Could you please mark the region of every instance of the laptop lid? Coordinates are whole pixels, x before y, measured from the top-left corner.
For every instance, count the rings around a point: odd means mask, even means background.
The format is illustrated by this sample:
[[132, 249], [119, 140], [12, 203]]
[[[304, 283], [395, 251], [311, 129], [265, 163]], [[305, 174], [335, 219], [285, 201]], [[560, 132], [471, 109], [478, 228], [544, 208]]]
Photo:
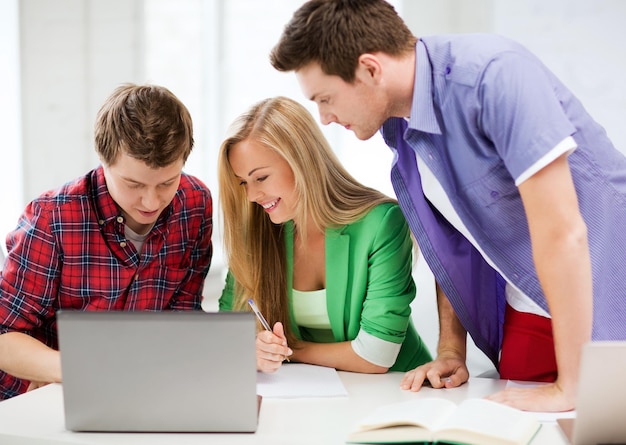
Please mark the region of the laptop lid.
[[626, 444], [626, 422], [624, 416], [626, 409], [626, 385], [624, 385], [624, 376], [626, 376], [626, 341], [604, 341], [600, 342], [590, 342], [584, 345], [582, 353], [577, 398], [575, 419], [558, 419], [559, 424], [564, 433], [573, 445], [620, 444]]
[[59, 310], [57, 315], [66, 429], [76, 431], [206, 432], [254, 432], [257, 426], [258, 406], [256, 391], [256, 356], [255, 349], [256, 321], [253, 314], [248, 312], [207, 313], [202, 311], [162, 312], [115, 311], [93, 312]]

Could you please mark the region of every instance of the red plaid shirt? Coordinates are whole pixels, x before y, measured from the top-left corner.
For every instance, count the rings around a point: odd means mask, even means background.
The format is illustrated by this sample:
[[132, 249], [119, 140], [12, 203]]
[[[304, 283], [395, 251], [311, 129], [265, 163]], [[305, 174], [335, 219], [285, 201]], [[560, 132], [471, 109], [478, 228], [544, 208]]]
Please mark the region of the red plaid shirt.
[[[182, 175], [179, 188], [169, 207], [164, 210], [146, 239], [140, 257], [133, 244], [124, 236], [124, 220], [118, 207], [109, 194], [101, 166], [84, 176], [65, 185], [58, 190], [44, 194], [29, 204], [19, 219], [17, 228], [7, 236], [8, 256], [0, 276], [0, 334], [12, 331], [24, 332], [57, 350], [55, 311], [59, 309], [92, 310], [181, 310], [200, 309], [203, 285], [212, 258], [212, 201], [210, 191], [202, 182], [192, 176]], [[0, 399], [11, 397], [25, 391], [28, 383], [0, 371]]]

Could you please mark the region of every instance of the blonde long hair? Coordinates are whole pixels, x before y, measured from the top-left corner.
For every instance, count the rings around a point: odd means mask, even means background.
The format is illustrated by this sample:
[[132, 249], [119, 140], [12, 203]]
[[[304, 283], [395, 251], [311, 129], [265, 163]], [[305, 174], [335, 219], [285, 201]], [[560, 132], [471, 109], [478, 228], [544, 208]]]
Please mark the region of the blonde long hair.
[[224, 232], [224, 243], [230, 271], [235, 280], [234, 309], [245, 310], [247, 299], [252, 298], [271, 324], [282, 320], [289, 345], [294, 345], [296, 340], [289, 322], [288, 296], [286, 270], [286, 256], [282, 225], [273, 224], [260, 205], [248, 201], [245, 190], [231, 168], [229, 157], [230, 150], [237, 144], [248, 139], [253, 139], [274, 151], [286, 160], [294, 174], [297, 200], [296, 217], [303, 229], [294, 228], [301, 237], [306, 236], [306, 225], [313, 224], [322, 231], [329, 227], [338, 227], [355, 222], [380, 203], [395, 201], [378, 191], [361, 184], [345, 170], [333, 152], [312, 115], [300, 103], [285, 97], [277, 97], [264, 100], [254, 105], [231, 124], [228, 135], [220, 147], [218, 173]]

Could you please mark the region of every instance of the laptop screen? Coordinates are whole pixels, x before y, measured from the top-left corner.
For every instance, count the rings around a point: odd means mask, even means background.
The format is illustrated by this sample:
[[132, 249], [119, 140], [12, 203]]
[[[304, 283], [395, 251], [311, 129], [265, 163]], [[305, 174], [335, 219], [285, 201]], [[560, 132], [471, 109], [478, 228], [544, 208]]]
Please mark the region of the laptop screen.
[[171, 312], [105, 312], [59, 311], [57, 317], [61, 356], [66, 428], [77, 431], [103, 431], [250, 432], [256, 430], [258, 406], [256, 394], [256, 362], [255, 349], [256, 321], [253, 314], [248, 312], [210, 313], [199, 311]]
[[622, 383], [626, 374], [626, 341], [601, 341], [584, 344], [581, 361], [575, 419], [565, 419], [558, 422], [564, 433], [573, 445], [594, 444], [626, 444], [626, 423], [623, 416], [626, 411], [626, 386]]

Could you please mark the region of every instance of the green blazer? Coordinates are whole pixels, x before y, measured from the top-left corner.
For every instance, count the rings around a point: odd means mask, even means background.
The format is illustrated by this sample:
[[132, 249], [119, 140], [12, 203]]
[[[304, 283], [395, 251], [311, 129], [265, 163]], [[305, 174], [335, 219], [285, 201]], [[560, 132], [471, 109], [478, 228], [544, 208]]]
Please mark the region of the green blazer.
[[[379, 339], [402, 344], [401, 348], [395, 363], [389, 370], [396, 371], [406, 371], [431, 360], [431, 355], [413, 326], [410, 305], [417, 291], [412, 276], [412, 242], [407, 224], [398, 205], [386, 203], [377, 206], [357, 222], [334, 229], [326, 229], [326, 286], [327, 308], [334, 339], [338, 342], [354, 340], [361, 329]], [[288, 222], [284, 228], [287, 257], [287, 275], [290, 304], [292, 309], [293, 241], [293, 222]], [[229, 272], [225, 287], [219, 301], [219, 310], [232, 310], [233, 296], [233, 279]], [[298, 337], [303, 338], [291, 312], [291, 325]]]

